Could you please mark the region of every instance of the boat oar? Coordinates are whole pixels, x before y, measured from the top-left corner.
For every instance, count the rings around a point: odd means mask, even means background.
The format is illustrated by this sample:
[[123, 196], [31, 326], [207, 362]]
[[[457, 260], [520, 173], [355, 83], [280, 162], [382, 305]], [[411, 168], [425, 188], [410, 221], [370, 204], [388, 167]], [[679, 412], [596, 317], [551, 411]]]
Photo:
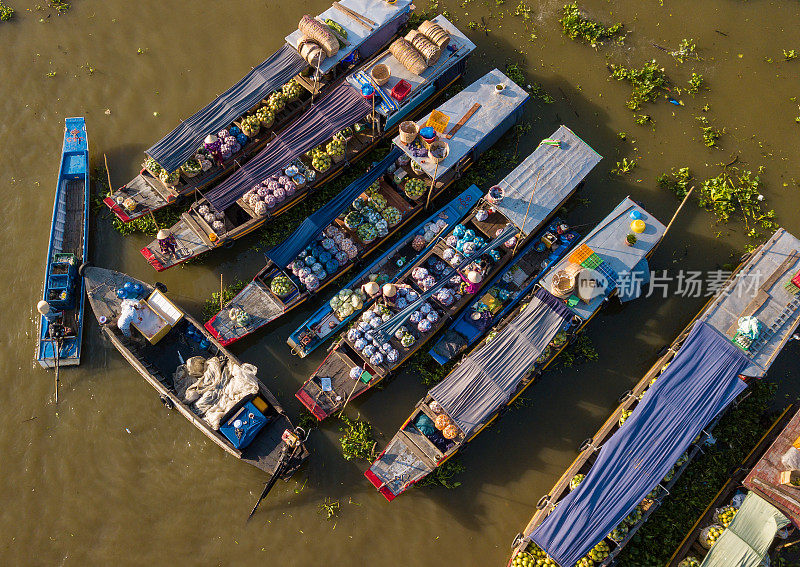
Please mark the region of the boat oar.
[[[55, 338], [53, 343], [54, 345], [54, 365], [55, 369], [54, 388], [55, 396], [54, 394], [54, 399], [56, 406], [58, 403], [58, 397], [59, 375], [59, 363], [61, 344], [61, 338]], [[53, 328], [51, 325], [50, 330], [51, 339], [53, 337]]]
[[111, 182], [110, 173], [108, 166], [106, 154], [105, 153], [103, 154], [104, 158], [105, 168], [106, 170], [109, 188], [109, 198], [113, 193], [113, 187]]
[[427, 210], [434, 190], [435, 185], [438, 172], [439, 162], [437, 159], [434, 171], [434, 173], [431, 184], [426, 201], [425, 210]]
[[363, 374], [363, 372], [357, 377], [356, 377], [354, 386], [350, 393], [346, 399], [339, 416], [341, 418], [349, 401], [354, 393], [355, 390], [357, 386], [360, 381]]
[[261, 502], [271, 490], [285, 468], [286, 464], [294, 453], [294, 448], [289, 455], [289, 446], [285, 444], [284, 445], [281, 450], [278, 464], [274, 472], [251, 511], [247, 519], [248, 523], [253, 516]]
[[524, 229], [532, 202], [535, 195], [538, 184], [541, 169], [538, 170], [537, 176], [526, 211], [522, 225], [520, 228], [520, 236], [515, 244], [514, 248], [512, 252], [512, 257], [515, 255], [516, 249], [520, 241], [525, 234]]

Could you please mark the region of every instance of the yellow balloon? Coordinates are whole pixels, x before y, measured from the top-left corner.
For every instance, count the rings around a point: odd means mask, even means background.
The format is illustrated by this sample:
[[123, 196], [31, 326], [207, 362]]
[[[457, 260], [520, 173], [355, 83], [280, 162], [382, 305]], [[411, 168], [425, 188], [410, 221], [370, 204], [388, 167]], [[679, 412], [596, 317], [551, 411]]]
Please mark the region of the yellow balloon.
[[646, 223], [643, 220], [639, 219], [637, 219], [632, 222], [630, 226], [632, 231], [635, 233], [643, 233], [646, 227]]

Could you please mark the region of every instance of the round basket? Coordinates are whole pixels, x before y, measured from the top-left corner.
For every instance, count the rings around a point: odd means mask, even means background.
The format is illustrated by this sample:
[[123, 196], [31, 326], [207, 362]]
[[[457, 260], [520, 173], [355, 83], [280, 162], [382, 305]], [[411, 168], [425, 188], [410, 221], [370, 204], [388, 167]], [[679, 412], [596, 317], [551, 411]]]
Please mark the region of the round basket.
[[418, 30], [427, 37], [443, 51], [449, 43], [450, 39], [450, 34], [443, 28], [439, 25], [431, 21], [426, 20], [419, 26]]
[[575, 278], [574, 274], [571, 274], [564, 270], [560, 270], [553, 275], [551, 283], [551, 293], [557, 297], [562, 298], [566, 298], [571, 295], [575, 287]]
[[411, 30], [404, 38], [411, 43], [423, 56], [428, 66], [434, 65], [439, 59], [441, 55], [441, 48], [431, 41], [430, 39], [420, 32], [416, 30]]
[[447, 143], [442, 140], [436, 140], [429, 145], [428, 152], [428, 158], [434, 163], [439, 163], [444, 160], [448, 156], [449, 152], [449, 147]]
[[415, 122], [411, 121], [405, 121], [400, 124], [399, 129], [399, 133], [400, 141], [405, 144], [409, 144], [413, 142], [416, 138], [418, 134], [419, 130], [418, 126]]
[[386, 65], [381, 63], [373, 66], [370, 72], [372, 78], [376, 85], [381, 86], [388, 82], [391, 75], [390, 68]]

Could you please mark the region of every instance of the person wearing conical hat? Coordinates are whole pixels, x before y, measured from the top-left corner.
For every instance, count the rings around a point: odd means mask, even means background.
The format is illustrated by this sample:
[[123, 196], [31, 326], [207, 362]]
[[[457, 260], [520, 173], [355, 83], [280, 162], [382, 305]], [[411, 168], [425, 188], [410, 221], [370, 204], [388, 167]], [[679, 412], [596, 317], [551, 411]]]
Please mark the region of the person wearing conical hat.
[[385, 303], [389, 305], [394, 305], [399, 297], [398, 292], [398, 288], [412, 289], [410, 285], [404, 284], [387, 283], [383, 285], [381, 292], [384, 298]]
[[464, 275], [461, 271], [459, 274], [466, 285], [464, 292], [468, 294], [473, 294], [479, 291], [483, 276], [481, 272], [477, 270], [470, 270]]
[[381, 289], [378, 283], [374, 281], [370, 281], [361, 286], [362, 291], [370, 298], [373, 298], [379, 295], [381, 291]]
[[57, 311], [53, 309], [49, 303], [45, 300], [40, 300], [37, 305], [37, 311], [50, 323], [54, 323], [58, 321], [62, 316], [62, 312]]
[[166, 229], [160, 229], [157, 234], [157, 240], [162, 254], [166, 256], [173, 256], [177, 257], [177, 243], [174, 237], [170, 231]]

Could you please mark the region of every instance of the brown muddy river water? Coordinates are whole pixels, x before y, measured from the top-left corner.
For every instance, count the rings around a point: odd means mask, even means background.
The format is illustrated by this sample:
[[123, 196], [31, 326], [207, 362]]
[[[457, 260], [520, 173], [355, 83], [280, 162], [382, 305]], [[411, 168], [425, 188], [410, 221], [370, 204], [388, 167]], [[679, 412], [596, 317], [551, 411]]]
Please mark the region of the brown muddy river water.
[[[659, 350], [703, 304], [704, 298], [652, 297], [603, 312], [588, 328], [600, 361], [551, 371], [525, 393], [529, 401], [482, 434], [460, 458], [466, 468], [456, 490], [417, 488], [388, 504], [361, 475], [367, 464], [342, 459], [337, 423], [327, 423], [310, 438], [311, 459], [289, 483], [279, 483], [248, 525], [244, 521], [265, 480], [264, 474], [227, 456], [176, 413], [165, 410], [152, 388], [115, 352], [104, 346], [94, 322], [87, 325], [82, 366], [62, 371], [60, 405], [52, 404], [53, 376], [34, 365], [35, 303], [39, 299], [64, 117], [85, 115], [94, 166], [107, 154], [115, 186], [136, 175], [144, 149], [274, 51], [304, 13], [318, 14], [327, 2], [133, 2], [76, 0], [71, 10], [60, 16], [27, 0], [11, 0], [16, 20], [0, 23], [0, 159], [2, 311], [0, 334], [0, 565], [379, 565], [384, 566], [503, 565], [513, 536], [525, 526], [537, 502], [576, 455], [577, 446], [603, 422], [621, 393], [637, 381]], [[492, 68], [516, 62], [556, 100], [553, 104], [529, 103], [524, 120], [533, 125], [518, 146], [523, 157], [563, 122], [606, 157], [590, 176], [568, 220], [571, 224], [595, 223], [628, 193], [666, 222], [678, 204], [673, 195], [655, 185], [658, 174], [687, 165], [701, 179], [718, 174], [719, 165], [739, 156], [737, 165], [753, 171], [764, 165], [763, 194], [783, 226], [800, 235], [800, 123], [800, 59], [785, 62], [782, 50], [800, 50], [800, 4], [794, 0], [617, 1], [587, 0], [582, 4], [597, 20], [623, 22], [630, 33], [624, 46], [610, 44], [598, 49], [563, 37], [558, 19], [564, 0], [531, 2], [531, 20], [514, 17], [515, 0], [439, 3], [478, 46], [462, 84], [468, 84]], [[688, 205], [651, 262], [653, 269], [715, 270], [739, 257], [748, 241], [742, 224], [715, 225], [711, 214]], [[324, 348], [303, 360], [291, 356], [284, 340], [317, 307], [316, 303], [299, 310], [232, 349], [245, 361], [254, 363], [295, 420], [301, 412], [292, 395], [321, 360]], [[264, 261], [247, 240], [192, 265], [160, 274], [173, 299], [199, 316], [202, 303], [218, 286], [220, 270], [228, 281], [251, 277]], [[675, 83], [684, 84], [693, 70], [704, 75], [708, 89], [695, 96], [681, 94], [685, 107], [661, 101], [643, 108], [656, 125], [637, 126], [625, 104], [631, 88], [609, 78], [606, 61], [638, 66], [655, 57]], [[426, 389], [407, 371], [351, 406], [374, 425], [382, 448]], [[156, 275], [137, 251], [150, 237], [119, 237], [104, 210], [92, 221], [91, 261], [154, 282]], [[778, 402], [799, 391], [798, 342], [788, 346], [769, 376], [781, 384]], [[694, 38], [702, 60], [680, 64], [653, 43], [673, 50], [682, 38]], [[717, 150], [703, 146], [698, 120], [706, 103], [710, 122], [724, 131]], [[318, 510], [325, 497], [341, 502], [339, 517], [328, 522]], [[637, 167], [625, 177], [609, 173], [622, 156], [637, 161]], [[467, 25], [484, 19], [488, 32]]]

